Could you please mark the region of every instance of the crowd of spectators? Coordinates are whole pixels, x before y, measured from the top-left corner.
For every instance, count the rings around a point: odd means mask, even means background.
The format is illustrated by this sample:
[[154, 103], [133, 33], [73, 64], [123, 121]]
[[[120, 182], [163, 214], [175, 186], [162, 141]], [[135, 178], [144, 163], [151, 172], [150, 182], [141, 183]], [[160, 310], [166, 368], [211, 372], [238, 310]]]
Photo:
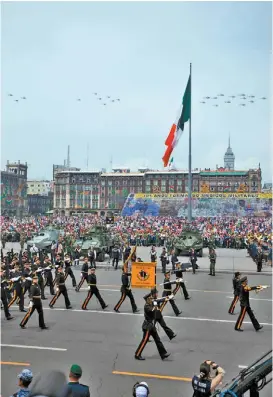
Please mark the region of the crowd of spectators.
[[[203, 236], [204, 247], [208, 246], [211, 241], [216, 248], [248, 248], [249, 244], [254, 244], [257, 248], [261, 246], [269, 262], [272, 263], [272, 218], [258, 218], [254, 217], [248, 218], [208, 218], [200, 217], [194, 219], [191, 223], [190, 227], [197, 228]], [[117, 216], [114, 223], [107, 225], [112, 236], [119, 241], [121, 245], [153, 246], [171, 248], [173, 239], [180, 234], [185, 226], [189, 226], [187, 219], [174, 217], [145, 217], [137, 215], [130, 217], [125, 217]], [[78, 216], [62, 217], [58, 216], [48, 217], [43, 216], [37, 217], [29, 217], [21, 220], [14, 218], [9, 218], [1, 217], [2, 241], [19, 241], [22, 236], [27, 240], [47, 227], [60, 228], [63, 232], [64, 236], [69, 237], [70, 243], [84, 236], [89, 231], [92, 226], [105, 224], [105, 219], [97, 215]]]

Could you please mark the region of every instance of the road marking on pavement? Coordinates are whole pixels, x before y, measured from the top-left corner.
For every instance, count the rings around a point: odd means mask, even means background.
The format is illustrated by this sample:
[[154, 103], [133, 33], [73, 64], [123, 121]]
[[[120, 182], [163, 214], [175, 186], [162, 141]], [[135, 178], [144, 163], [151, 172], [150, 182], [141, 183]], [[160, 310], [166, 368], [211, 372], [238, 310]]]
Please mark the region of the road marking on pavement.
[[238, 365], [238, 368], [243, 369], [245, 369], [249, 367], [245, 365], [244, 365]]
[[[267, 301], [271, 302], [273, 301], [272, 299], [258, 298], [249, 298], [250, 300], [259, 301]], [[235, 297], [233, 296], [226, 296], [226, 298], [234, 299], [233, 298]]]
[[1, 365], [6, 365], [21, 366], [30, 366], [30, 363], [16, 362], [7, 362], [1, 361]]
[[[44, 308], [44, 310], [57, 311], [78, 312], [85, 313], [89, 313], [110, 314], [114, 314], [118, 316], [141, 316], [142, 318], [143, 314], [141, 313], [117, 313], [113, 311], [91, 310], [72, 309], [58, 308]], [[235, 324], [236, 322], [237, 321], [227, 320], [214, 319], [204, 318], [180, 317], [176, 317], [172, 316], [164, 315], [164, 318], [167, 318], [175, 320], [184, 320], [201, 321], [206, 322], [227, 323], [231, 323]], [[272, 326], [272, 323], [264, 323], [260, 322], [261, 325], [267, 325]], [[253, 324], [249, 321], [244, 321], [244, 324]]]
[[192, 380], [191, 378], [181, 377], [170, 376], [166, 375], [148, 374], [143, 373], [127, 372], [117, 371], [113, 371], [112, 374], [119, 375], [132, 376], [136, 376], [143, 377], [160, 379], [171, 380], [189, 382], [193, 381]]
[[55, 351], [67, 351], [67, 349], [60, 348], [48, 347], [35, 346], [25, 345], [20, 345], [4, 344], [0, 344], [1, 347], [21, 348], [26, 349], [46, 350]]
[[[229, 291], [220, 291], [208, 290], [204, 290], [188, 289], [188, 291], [193, 292], [211, 293], [216, 293], [227, 294], [231, 292]], [[100, 288], [100, 291], [105, 291], [120, 292], [120, 289], [116, 289]], [[83, 288], [80, 289], [82, 290], [89, 290], [88, 286]], [[119, 286], [115, 286], [113, 287], [117, 287]], [[159, 288], [159, 285], [158, 286]]]

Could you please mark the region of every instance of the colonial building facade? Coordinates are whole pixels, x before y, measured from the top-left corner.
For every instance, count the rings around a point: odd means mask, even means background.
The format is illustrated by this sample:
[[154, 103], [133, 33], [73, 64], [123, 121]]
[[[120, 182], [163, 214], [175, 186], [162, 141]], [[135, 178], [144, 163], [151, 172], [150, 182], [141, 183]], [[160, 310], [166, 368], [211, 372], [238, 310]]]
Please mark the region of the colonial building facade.
[[[127, 169], [109, 173], [105, 173], [98, 171], [66, 171], [55, 174], [54, 193], [54, 212], [68, 215], [77, 212], [105, 212], [109, 211], [120, 212], [122, 209], [126, 199], [130, 193], [143, 193], [147, 194], [164, 193], [187, 193], [188, 189], [188, 172], [180, 170], [157, 171], [145, 170], [141, 170], [138, 172], [131, 172]], [[257, 193], [261, 192], [261, 181], [262, 177], [260, 168], [243, 171], [227, 169], [222, 167], [215, 170], [208, 169], [192, 171], [192, 191], [196, 193]]]

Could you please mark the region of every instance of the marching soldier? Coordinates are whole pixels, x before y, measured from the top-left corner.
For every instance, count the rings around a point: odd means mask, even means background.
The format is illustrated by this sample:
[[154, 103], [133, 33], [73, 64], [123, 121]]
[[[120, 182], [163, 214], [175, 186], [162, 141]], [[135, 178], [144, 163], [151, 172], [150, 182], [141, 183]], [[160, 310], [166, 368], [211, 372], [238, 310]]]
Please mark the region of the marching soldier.
[[174, 290], [173, 289], [173, 294], [176, 295], [176, 293], [179, 291], [180, 287], [182, 291], [184, 296], [185, 300], [189, 300], [190, 299], [183, 277], [183, 272], [186, 272], [186, 268], [185, 270], [182, 270], [180, 262], [176, 262], [176, 270], [175, 270], [171, 273], [176, 274], [176, 286]]
[[9, 285], [9, 280], [5, 278], [3, 278], [4, 274], [3, 270], [1, 268], [0, 272], [1, 280], [1, 302], [2, 302], [5, 315], [6, 319], [9, 320], [13, 319], [9, 311], [8, 304], [7, 294], [6, 291]]
[[55, 276], [53, 282], [53, 286], [57, 285], [56, 284], [56, 280], [58, 273], [58, 269], [59, 267], [63, 267], [63, 262], [61, 258], [61, 255], [59, 254], [56, 255], [55, 264]]
[[129, 257], [131, 253], [131, 248], [129, 244], [126, 244], [126, 245], [123, 252], [123, 263], [127, 262], [126, 261]]
[[241, 273], [239, 272], [235, 272], [232, 282], [233, 283], [234, 297], [228, 311], [229, 314], [234, 314], [234, 310], [236, 305], [238, 301], [240, 296], [241, 284], [241, 278], [240, 280]]
[[[172, 286], [173, 282], [170, 281], [170, 271], [169, 271], [165, 273], [164, 283], [164, 288], [162, 296], [163, 297], [171, 296], [173, 294], [172, 290]], [[175, 303], [174, 299], [168, 299], [170, 300], [165, 300], [162, 304], [160, 308], [160, 312], [161, 310], [162, 312], [167, 303], [169, 301], [171, 305], [176, 316], [178, 316], [183, 312], [179, 310]]]
[[30, 265], [31, 264], [27, 263], [24, 265], [23, 276], [25, 277], [25, 281], [24, 296], [27, 292], [29, 293], [31, 285], [32, 285], [32, 279], [33, 273], [30, 267]]
[[40, 288], [41, 292], [41, 298], [42, 300], [46, 300], [48, 298], [46, 298], [44, 293], [45, 285], [43, 277], [43, 272], [44, 270], [42, 265], [41, 264], [39, 259], [37, 259], [34, 266], [35, 272], [38, 278], [38, 284]]
[[72, 308], [68, 295], [65, 283], [65, 275], [61, 266], [59, 266], [58, 269], [58, 273], [56, 279], [56, 286], [57, 286], [55, 295], [52, 299], [49, 305], [50, 308], [53, 308], [57, 300], [62, 293], [63, 295], [65, 300], [65, 304], [67, 309], [71, 309]]
[[[171, 340], [176, 337], [176, 335], [166, 324], [161, 311], [160, 309], [157, 314], [157, 318], [156, 321], [163, 329], [170, 340]], [[152, 288], [150, 293], [144, 296], [144, 299], [147, 303], [147, 297], [148, 299], [151, 295], [154, 301], [158, 299], [158, 292], [156, 288]], [[160, 304], [158, 304], [159, 310], [160, 308]]]
[[137, 308], [130, 286], [130, 281], [131, 273], [125, 272], [124, 265], [122, 268], [122, 275], [121, 282], [122, 280], [121, 293], [121, 297], [119, 301], [114, 308], [115, 311], [119, 313], [119, 310], [127, 295], [129, 297], [131, 304], [133, 312], [134, 313], [139, 312], [139, 310]]
[[25, 282], [25, 278], [24, 276], [20, 274], [21, 275], [11, 278], [11, 280], [14, 284], [14, 294], [12, 299], [11, 300], [8, 305], [8, 307], [9, 309], [18, 298], [19, 304], [19, 310], [22, 312], [26, 312], [26, 310], [24, 308], [24, 292]]
[[263, 328], [259, 323], [254, 314], [250, 306], [249, 297], [249, 292], [255, 290], [259, 290], [263, 288], [260, 286], [254, 286], [252, 287], [248, 286], [248, 281], [246, 276], [242, 278], [241, 279], [240, 301], [241, 309], [241, 311], [235, 325], [235, 330], [238, 331], [243, 331], [241, 328], [246, 312], [247, 312], [256, 331], [257, 331]]
[[75, 277], [71, 267], [71, 260], [69, 256], [67, 254], [64, 259], [65, 271], [65, 280], [67, 279], [68, 275], [71, 277], [72, 281], [72, 286], [75, 288], [77, 286]]
[[214, 276], [215, 276], [215, 271], [216, 257], [216, 253], [214, 248], [213, 247], [210, 251], [209, 255], [210, 263], [210, 271], [209, 275]]
[[38, 277], [34, 275], [33, 280], [33, 284], [31, 285], [30, 292], [30, 298], [29, 309], [20, 324], [20, 328], [25, 329], [25, 325], [26, 325], [29, 319], [35, 310], [36, 309], [39, 315], [39, 327], [42, 329], [47, 329], [49, 328], [45, 325], [44, 320], [43, 310], [41, 298], [41, 292], [40, 288], [38, 284]]
[[101, 305], [102, 309], [104, 309], [108, 307], [108, 305], [106, 305], [100, 294], [99, 290], [97, 287], [97, 281], [95, 272], [95, 268], [90, 268], [88, 274], [88, 279], [89, 291], [87, 296], [82, 306], [82, 310], [87, 310], [87, 306], [89, 302], [93, 295], [94, 294], [98, 300]]
[[85, 280], [88, 284], [88, 266], [89, 268], [88, 261], [88, 257], [85, 257], [84, 260], [84, 262], [82, 266], [81, 273], [81, 279], [78, 285], [75, 290], [77, 292], [79, 292]]
[[[141, 355], [148, 341], [150, 336], [154, 339], [159, 353], [162, 360], [166, 359], [169, 355], [161, 341], [156, 329], [155, 322], [156, 324], [157, 319], [160, 319], [161, 315], [160, 309], [157, 306], [157, 300], [153, 300], [152, 295], [146, 298], [146, 302], [144, 308], [144, 321], [142, 327], [143, 333], [143, 337], [135, 353], [135, 359], [140, 360], [145, 360], [145, 358]], [[169, 297], [161, 298], [167, 300], [168, 298]]]
[[49, 257], [47, 255], [44, 260], [44, 273], [45, 283], [44, 281], [45, 286], [49, 286], [50, 292], [51, 295], [55, 295], [54, 287], [53, 284], [53, 280], [52, 271], [54, 267], [50, 261]]

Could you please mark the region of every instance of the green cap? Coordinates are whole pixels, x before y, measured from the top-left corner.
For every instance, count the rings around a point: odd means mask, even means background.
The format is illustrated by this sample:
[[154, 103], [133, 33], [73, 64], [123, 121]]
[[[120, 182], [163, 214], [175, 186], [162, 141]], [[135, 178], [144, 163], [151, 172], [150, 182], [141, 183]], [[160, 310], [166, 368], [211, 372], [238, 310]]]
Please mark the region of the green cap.
[[82, 375], [82, 370], [80, 366], [76, 364], [73, 364], [71, 367], [70, 372], [75, 375], [80, 376]]

